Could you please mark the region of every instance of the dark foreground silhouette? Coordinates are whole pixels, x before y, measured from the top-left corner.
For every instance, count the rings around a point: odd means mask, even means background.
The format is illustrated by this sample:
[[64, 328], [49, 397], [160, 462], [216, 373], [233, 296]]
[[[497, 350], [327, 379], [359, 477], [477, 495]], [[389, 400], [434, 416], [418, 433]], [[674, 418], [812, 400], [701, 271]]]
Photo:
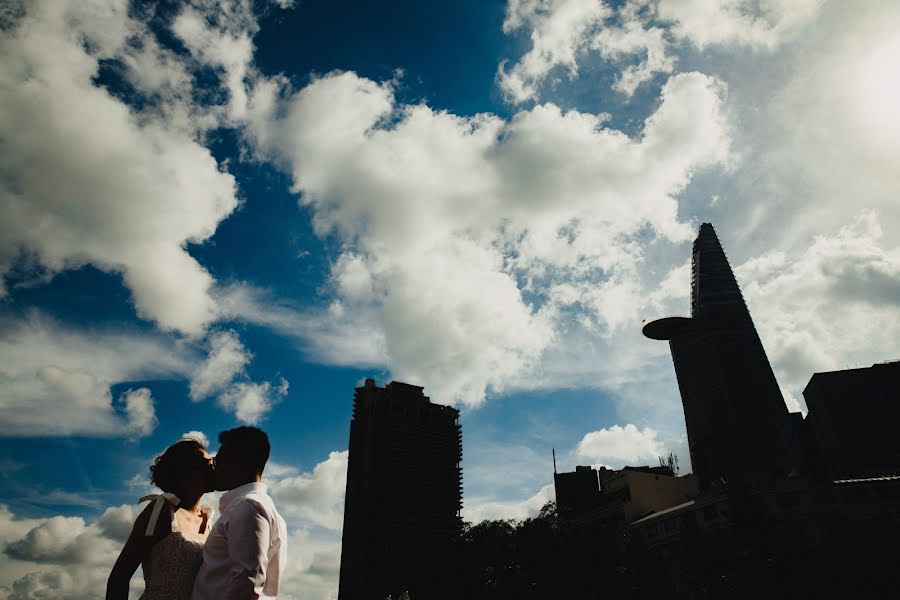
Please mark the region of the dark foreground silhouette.
[[[447, 565], [459, 577], [456, 593], [440, 597], [477, 598], [529, 598], [580, 599], [609, 598], [611, 594], [631, 598], [747, 598], [826, 595], [847, 594], [853, 597], [892, 597], [899, 584], [896, 563], [899, 528], [896, 519], [875, 521], [834, 513], [789, 525], [771, 516], [749, 496], [730, 495], [733, 525], [712, 535], [687, 527], [665, 553], [658, 553], [625, 530], [624, 523], [582, 524], [560, 518], [553, 503], [546, 504], [537, 517], [520, 522], [488, 521], [465, 527], [456, 559]], [[410, 594], [414, 600], [426, 600], [428, 596]]]

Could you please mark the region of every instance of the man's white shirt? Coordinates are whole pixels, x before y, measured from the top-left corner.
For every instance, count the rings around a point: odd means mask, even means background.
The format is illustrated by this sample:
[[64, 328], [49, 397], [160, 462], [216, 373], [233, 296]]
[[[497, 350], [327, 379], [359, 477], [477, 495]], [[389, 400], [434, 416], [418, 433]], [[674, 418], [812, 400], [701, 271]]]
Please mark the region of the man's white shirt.
[[209, 535], [203, 549], [203, 562], [194, 584], [192, 600], [238, 600], [274, 598], [278, 594], [282, 572], [286, 566], [287, 536], [286, 525], [268, 494], [266, 485], [258, 482], [246, 484], [223, 494], [220, 500], [220, 516]]

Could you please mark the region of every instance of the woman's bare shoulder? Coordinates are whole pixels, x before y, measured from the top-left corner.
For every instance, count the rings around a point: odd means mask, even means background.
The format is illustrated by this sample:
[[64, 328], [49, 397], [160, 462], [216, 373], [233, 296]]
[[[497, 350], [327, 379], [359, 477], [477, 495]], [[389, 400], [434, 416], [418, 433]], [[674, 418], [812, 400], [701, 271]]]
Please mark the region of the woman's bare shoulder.
[[157, 540], [171, 532], [171, 516], [165, 507], [163, 507], [155, 526], [152, 536], [147, 536], [146, 530], [152, 515], [155, 500], [151, 500], [136, 518], [132, 532], [132, 537], [150, 537]]

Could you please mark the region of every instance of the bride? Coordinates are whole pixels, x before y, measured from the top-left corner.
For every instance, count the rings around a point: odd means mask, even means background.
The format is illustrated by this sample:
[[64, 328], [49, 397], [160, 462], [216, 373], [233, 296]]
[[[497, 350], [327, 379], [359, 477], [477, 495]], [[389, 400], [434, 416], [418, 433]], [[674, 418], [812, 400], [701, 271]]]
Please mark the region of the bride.
[[106, 600], [127, 600], [130, 581], [139, 564], [143, 566], [145, 589], [140, 600], [189, 600], [195, 577], [202, 561], [202, 548], [211, 527], [211, 508], [199, 504], [204, 493], [216, 489], [212, 460], [201, 442], [193, 438], [186, 438], [170, 446], [150, 467], [151, 481], [165, 493], [143, 497], [139, 502], [151, 501], [137, 519], [133, 529], [113, 568], [107, 583]]

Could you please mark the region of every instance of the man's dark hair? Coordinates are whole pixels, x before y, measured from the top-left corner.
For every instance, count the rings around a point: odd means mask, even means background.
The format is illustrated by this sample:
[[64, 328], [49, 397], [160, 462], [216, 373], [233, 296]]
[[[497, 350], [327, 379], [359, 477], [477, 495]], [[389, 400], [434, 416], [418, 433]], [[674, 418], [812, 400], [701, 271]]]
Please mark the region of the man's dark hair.
[[221, 446], [227, 445], [231, 454], [239, 457], [249, 467], [253, 468], [258, 475], [262, 474], [270, 453], [270, 446], [267, 434], [259, 428], [248, 426], [242, 426], [221, 432], [218, 437]]

